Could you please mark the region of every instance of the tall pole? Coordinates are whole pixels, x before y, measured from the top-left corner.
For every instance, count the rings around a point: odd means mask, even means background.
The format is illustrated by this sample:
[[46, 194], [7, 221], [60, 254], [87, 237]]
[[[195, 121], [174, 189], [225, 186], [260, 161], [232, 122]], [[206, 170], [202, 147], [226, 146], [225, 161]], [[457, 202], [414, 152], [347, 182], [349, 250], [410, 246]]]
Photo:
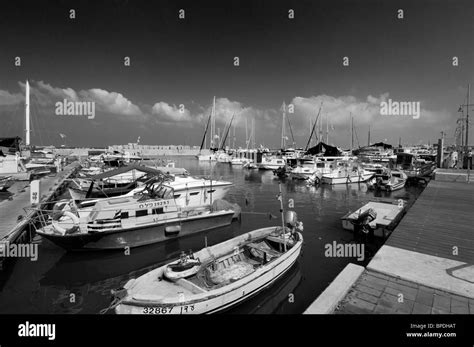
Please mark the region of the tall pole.
[[320, 141], [323, 141], [324, 140], [323, 133], [323, 117], [321, 117], [319, 124], [319, 135]]
[[233, 129], [233, 141], [232, 148], [235, 149], [235, 142], [236, 138], [235, 133], [235, 124], [234, 122]]
[[25, 137], [26, 145], [29, 146], [30, 144], [30, 88], [28, 80], [26, 82], [25, 107], [26, 128], [25, 132], [26, 132]]
[[249, 119], [245, 118], [245, 136], [246, 146], [247, 150], [249, 146], [248, 129], [248, 120]]
[[255, 149], [256, 147], [256, 142], [255, 125], [255, 118], [252, 118], [252, 141], [253, 141], [252, 145], [252, 149]]
[[326, 144], [330, 143], [329, 142], [328, 137], [329, 132], [328, 119], [328, 113], [326, 116]]
[[467, 100], [467, 104], [466, 121], [466, 134], [465, 139], [466, 155], [468, 152], [468, 148], [469, 144], [468, 140], [469, 130], [469, 115], [470, 97], [470, 84], [468, 84]]
[[216, 130], [215, 128], [216, 124], [215, 113], [215, 97], [214, 95], [213, 102], [212, 116], [211, 127], [211, 135], [210, 133], [211, 140], [211, 144], [210, 148], [214, 148], [215, 134]]
[[354, 147], [354, 119], [352, 117], [352, 113], [350, 114], [351, 116], [351, 152]]
[[370, 126], [369, 124], [368, 135], [368, 146], [370, 146]]
[[282, 150], [285, 149], [285, 129], [286, 111], [286, 106], [285, 102], [283, 102], [282, 109], [282, 124], [281, 141], [281, 148]]
[[287, 248], [285, 234], [285, 226], [284, 209], [282, 191], [281, 186], [281, 182], [279, 182], [279, 192], [280, 208], [282, 224], [282, 236], [284, 240], [284, 252], [286, 252]]

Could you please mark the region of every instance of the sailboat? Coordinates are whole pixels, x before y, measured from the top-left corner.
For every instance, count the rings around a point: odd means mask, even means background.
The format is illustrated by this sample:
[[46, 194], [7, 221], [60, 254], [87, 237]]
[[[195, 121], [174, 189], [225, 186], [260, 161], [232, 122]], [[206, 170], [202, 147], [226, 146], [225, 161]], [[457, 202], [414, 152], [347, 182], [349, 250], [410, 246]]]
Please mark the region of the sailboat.
[[[215, 98], [214, 96], [212, 110], [209, 117], [203, 137], [199, 154], [197, 157], [199, 161], [216, 161], [217, 157], [215, 153], [214, 140], [215, 142]], [[205, 141], [209, 126], [211, 127], [210, 132], [210, 149], [209, 147], [210, 153], [208, 154], [201, 154], [201, 150], [205, 149]]]
[[232, 159], [231, 155], [225, 150], [225, 144], [229, 134], [235, 115], [233, 115], [227, 127], [227, 123], [225, 128], [224, 133], [225, 134], [221, 142], [219, 147], [219, 151], [216, 154], [216, 160], [221, 163], [230, 163]]

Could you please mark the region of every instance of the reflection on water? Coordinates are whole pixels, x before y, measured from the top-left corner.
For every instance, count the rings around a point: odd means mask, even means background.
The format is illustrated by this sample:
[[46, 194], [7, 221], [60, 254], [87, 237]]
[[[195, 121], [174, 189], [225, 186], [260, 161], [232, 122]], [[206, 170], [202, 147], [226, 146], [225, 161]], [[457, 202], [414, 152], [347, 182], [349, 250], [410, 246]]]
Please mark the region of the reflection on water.
[[[243, 208], [242, 220], [226, 227], [159, 244], [131, 249], [130, 256], [120, 252], [87, 252], [67, 253], [48, 241], [37, 238], [40, 244], [38, 261], [32, 262], [26, 259], [18, 259], [8, 270], [0, 275], [0, 313], [97, 313], [110, 304], [110, 290], [120, 287], [131, 278], [136, 277], [177, 257], [182, 250], [199, 250], [206, 244], [212, 245], [252, 230], [280, 223], [279, 203], [276, 199], [279, 188], [279, 182], [270, 171], [249, 170], [225, 164], [200, 162], [190, 157], [176, 159], [177, 167], [184, 167], [194, 175], [232, 181], [234, 186], [227, 195], [228, 200], [239, 204]], [[335, 241], [341, 243], [354, 242], [353, 235], [342, 229], [340, 218], [350, 210], [354, 210], [372, 199], [404, 199], [412, 203], [422, 190], [417, 187], [409, 187], [393, 193], [369, 191], [364, 183], [358, 184], [327, 186], [309, 186], [304, 182], [287, 179], [281, 182], [284, 200], [293, 199], [298, 217], [304, 224], [304, 242], [302, 256], [288, 272], [267, 289], [228, 312], [233, 313], [301, 313], [327, 286], [348, 263], [357, 261], [351, 258], [329, 258], [324, 255], [324, 245]], [[380, 245], [380, 241], [367, 248], [367, 255], [371, 257]], [[369, 259], [359, 264], [365, 265]]]

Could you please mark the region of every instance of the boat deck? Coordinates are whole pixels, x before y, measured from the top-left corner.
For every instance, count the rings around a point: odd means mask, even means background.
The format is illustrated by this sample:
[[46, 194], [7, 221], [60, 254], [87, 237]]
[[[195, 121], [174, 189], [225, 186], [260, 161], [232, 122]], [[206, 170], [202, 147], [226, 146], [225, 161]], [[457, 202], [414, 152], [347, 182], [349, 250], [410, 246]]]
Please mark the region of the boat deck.
[[196, 294], [196, 292], [186, 286], [182, 285], [183, 282], [181, 280], [176, 282], [169, 281], [164, 279], [160, 280], [157, 278], [146, 286], [140, 286], [133, 294], [133, 299], [146, 301], [148, 300], [157, 301], [161, 299], [173, 297], [178, 297], [180, 294], [186, 296], [190, 296]]

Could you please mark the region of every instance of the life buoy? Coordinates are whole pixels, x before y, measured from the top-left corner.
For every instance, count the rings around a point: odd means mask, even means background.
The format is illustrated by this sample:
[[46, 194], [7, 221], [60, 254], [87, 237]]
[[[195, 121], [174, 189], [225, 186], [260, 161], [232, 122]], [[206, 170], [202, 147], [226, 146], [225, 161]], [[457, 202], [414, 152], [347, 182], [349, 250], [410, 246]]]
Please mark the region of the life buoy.
[[[79, 226], [79, 218], [73, 213], [69, 211], [62, 211], [62, 212], [56, 215], [52, 222], [52, 227], [53, 225], [54, 230], [62, 234], [63, 235], [70, 234], [78, 230]], [[73, 224], [73, 226], [67, 229], [61, 226], [60, 227], [59, 221], [62, 216], [64, 216], [68, 217], [72, 220]]]

